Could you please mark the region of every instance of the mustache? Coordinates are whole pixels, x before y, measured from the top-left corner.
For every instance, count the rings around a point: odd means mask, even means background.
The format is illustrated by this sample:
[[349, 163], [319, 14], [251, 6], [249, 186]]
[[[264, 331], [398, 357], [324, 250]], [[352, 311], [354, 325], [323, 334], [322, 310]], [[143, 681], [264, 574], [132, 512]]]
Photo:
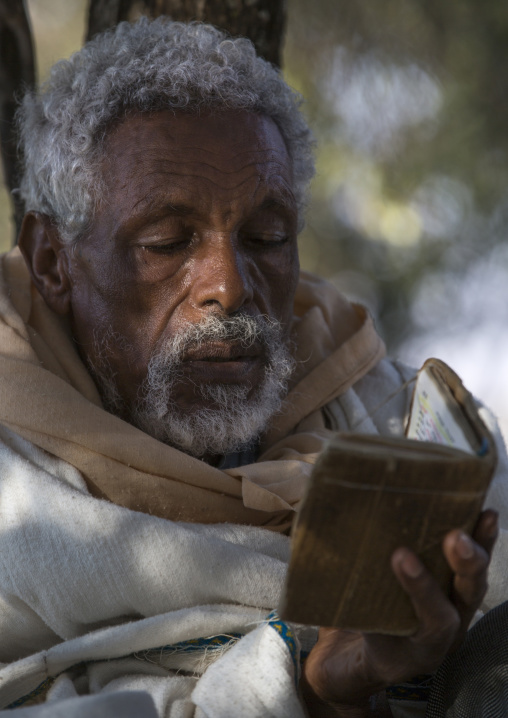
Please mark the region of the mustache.
[[[271, 417], [278, 412], [287, 391], [287, 382], [293, 371], [295, 363], [291, 355], [282, 325], [263, 315], [253, 316], [237, 312], [234, 316], [211, 315], [199, 323], [183, 326], [179, 332], [163, 342], [148, 364], [147, 374], [139, 389], [137, 403], [132, 412], [132, 423], [156, 438], [197, 457], [202, 457], [206, 454], [224, 455], [252, 444], [266, 428]], [[186, 359], [223, 359], [248, 358], [249, 355], [260, 357], [264, 366], [263, 377], [254, 388], [248, 383], [236, 385], [203, 382], [194, 384], [195, 395], [206, 402], [203, 406], [189, 412], [178, 405], [175, 395], [175, 387], [180, 380], [186, 381]]]
[[[138, 388], [136, 401], [129, 403], [121, 396], [117, 385], [115, 370], [109, 359], [114, 347], [122, 346], [123, 353], [127, 360], [132, 349], [125, 338], [110, 329], [102, 334], [94, 333], [97, 365], [87, 362], [100, 392], [105, 409], [128, 421], [155, 438], [194, 456], [201, 457], [207, 454], [224, 455], [250, 445], [265, 429], [271, 417], [279, 411], [295, 362], [289, 349], [290, 343], [280, 323], [264, 315], [250, 316], [242, 312], [231, 315], [211, 315], [199, 323], [183, 325], [177, 333], [159, 343], [148, 363], [146, 376]], [[190, 412], [180, 407], [174, 393], [176, 384], [185, 377], [185, 357], [214, 357], [233, 358], [250, 353], [261, 356], [264, 363], [264, 378], [254, 388], [248, 385], [197, 384], [194, 391], [208, 403], [203, 408]]]
[[175, 364], [190, 359], [198, 357], [208, 352], [220, 356], [229, 345], [236, 353], [259, 354], [265, 353], [268, 347], [273, 346], [274, 342], [281, 342], [283, 334], [282, 326], [279, 322], [263, 315], [251, 316], [244, 313], [240, 313], [226, 316], [218, 315], [210, 315], [198, 323], [185, 325], [177, 334], [163, 342], [152, 359], [160, 362], [163, 357]]

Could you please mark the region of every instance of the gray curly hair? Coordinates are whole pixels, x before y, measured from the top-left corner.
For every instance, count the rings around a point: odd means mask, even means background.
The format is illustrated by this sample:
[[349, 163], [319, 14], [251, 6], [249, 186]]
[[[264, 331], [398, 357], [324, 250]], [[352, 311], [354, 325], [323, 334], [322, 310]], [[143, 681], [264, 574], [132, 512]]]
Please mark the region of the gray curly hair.
[[19, 191], [27, 211], [33, 210], [49, 215], [57, 225], [63, 241], [73, 243], [85, 234], [92, 219], [101, 188], [100, 162], [101, 152], [109, 128], [131, 111], [146, 112], [170, 109], [196, 113], [209, 109], [248, 110], [268, 116], [276, 123], [286, 144], [293, 166], [294, 189], [299, 209], [303, 209], [309, 182], [314, 173], [312, 135], [300, 111], [301, 99], [284, 81], [276, 68], [257, 56], [251, 42], [246, 39], [233, 39], [211, 26], [199, 23], [182, 24], [160, 17], [152, 22], [143, 17], [135, 24], [121, 23], [114, 29], [97, 36], [69, 59], [60, 61], [53, 67], [49, 80], [36, 92], [27, 93], [18, 112], [18, 124], [23, 170]]

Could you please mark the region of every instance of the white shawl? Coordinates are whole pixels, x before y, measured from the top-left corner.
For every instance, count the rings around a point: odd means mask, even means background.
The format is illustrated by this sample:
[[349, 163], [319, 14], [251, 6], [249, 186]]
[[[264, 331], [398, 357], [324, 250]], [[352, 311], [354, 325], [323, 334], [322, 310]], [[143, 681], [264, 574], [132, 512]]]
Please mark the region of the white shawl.
[[[99, 714], [108, 717], [123, 715], [127, 692], [132, 692], [132, 710], [146, 702], [136, 715], [172, 718], [266, 718], [303, 718], [305, 714], [298, 697], [297, 684], [302, 647], [307, 650], [316, 636], [312, 630], [286, 626], [269, 614], [277, 606], [289, 551], [288, 537], [262, 528], [225, 524], [210, 525], [179, 523], [137, 512], [91, 496], [80, 473], [64, 461], [55, 458], [5, 428], [0, 428], [0, 660], [6, 664], [0, 671], [0, 708], [40, 700], [51, 701], [36, 709], [36, 716], [63, 715], [74, 717]], [[396, 393], [412, 372], [385, 360], [327, 408], [337, 429], [400, 434], [409, 392]], [[506, 455], [500, 445], [501, 465], [487, 504], [501, 508], [503, 524], [508, 525]], [[504, 571], [495, 571], [489, 607], [508, 597]], [[495, 563], [500, 564], [506, 554], [503, 536]], [[54, 713], [38, 713], [49, 708], [53, 700]]]

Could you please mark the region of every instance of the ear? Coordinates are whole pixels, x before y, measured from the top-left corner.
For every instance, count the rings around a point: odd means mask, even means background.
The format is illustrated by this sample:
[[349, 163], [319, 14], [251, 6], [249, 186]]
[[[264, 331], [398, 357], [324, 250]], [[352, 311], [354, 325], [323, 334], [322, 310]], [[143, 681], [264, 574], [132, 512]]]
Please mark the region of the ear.
[[24, 218], [19, 237], [19, 246], [28, 267], [34, 284], [50, 308], [62, 316], [70, 311], [71, 285], [69, 274], [69, 260], [68, 249], [63, 243], [56, 227], [47, 215], [33, 212], [29, 212]]

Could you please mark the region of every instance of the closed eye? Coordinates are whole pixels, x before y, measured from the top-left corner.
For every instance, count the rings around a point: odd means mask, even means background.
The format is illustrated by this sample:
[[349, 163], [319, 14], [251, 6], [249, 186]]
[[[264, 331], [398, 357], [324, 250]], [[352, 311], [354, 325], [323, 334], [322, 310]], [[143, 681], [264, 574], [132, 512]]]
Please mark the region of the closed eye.
[[275, 247], [280, 247], [287, 243], [290, 239], [289, 235], [257, 234], [253, 235], [244, 236], [243, 240], [253, 244], [256, 244], [263, 248]]
[[187, 248], [191, 242], [191, 237], [182, 237], [170, 240], [144, 244], [141, 245], [141, 248], [152, 253], [166, 255], [174, 254]]
[[169, 244], [161, 245], [142, 245], [141, 249], [149, 251], [156, 254], [171, 254], [176, 252], [180, 249], [185, 245], [186, 246], [188, 242], [177, 242]]

